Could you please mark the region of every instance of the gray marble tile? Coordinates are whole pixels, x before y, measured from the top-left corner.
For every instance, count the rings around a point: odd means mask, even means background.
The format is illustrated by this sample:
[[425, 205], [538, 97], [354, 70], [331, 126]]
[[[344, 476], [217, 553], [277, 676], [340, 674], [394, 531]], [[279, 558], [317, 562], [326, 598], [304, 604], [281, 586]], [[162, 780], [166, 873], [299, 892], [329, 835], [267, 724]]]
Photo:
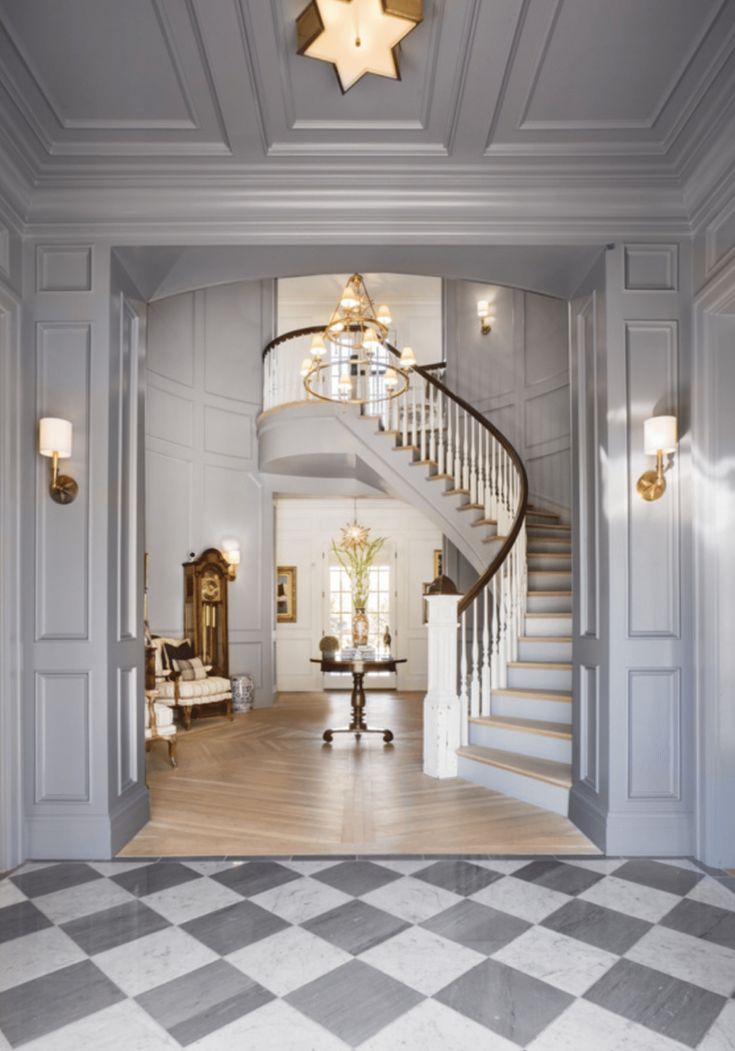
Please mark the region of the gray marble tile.
[[196, 1051], [349, 1051], [349, 1045], [284, 1001], [276, 999], [261, 1007], [242, 1016], [233, 1022], [196, 1042]]
[[330, 868], [314, 874], [315, 879], [327, 884], [338, 890], [356, 897], [363, 895], [399, 878], [399, 874], [372, 862], [364, 861], [354, 861], [342, 863]]
[[735, 993], [735, 951], [659, 925], [654, 927], [625, 954], [628, 959], [702, 988], [728, 997]]
[[219, 960], [157, 987], [137, 997], [137, 1002], [182, 1045], [186, 1046], [274, 999], [273, 994], [223, 960]]
[[77, 919], [61, 925], [61, 929], [87, 952], [90, 956], [98, 954], [169, 926], [169, 921], [139, 901], [134, 900], [125, 904], [112, 907]]
[[586, 992], [585, 999], [693, 1048], [697, 1045], [722, 1009], [726, 1001], [724, 997], [624, 958], [617, 962], [599, 981]]
[[309, 1018], [319, 1023], [333, 1034], [355, 1047], [363, 1042], [410, 1009], [423, 999], [420, 994], [392, 978], [357, 960], [350, 962], [288, 995], [285, 999]]
[[479, 865], [459, 859], [447, 859], [438, 861], [415, 873], [415, 878], [423, 880], [434, 885], [463, 896], [468, 896], [501, 879], [502, 875]]
[[436, 1000], [481, 1024], [503, 1037], [511, 1040], [523, 1047], [556, 1018], [573, 1000], [572, 996], [539, 980], [493, 960], [487, 960], [465, 974], [434, 996]]
[[213, 875], [212, 878], [246, 897], [250, 897], [292, 880], [300, 878], [299, 874], [291, 869], [277, 862], [267, 861], [263, 862], [248, 862], [244, 864]]
[[18, 887], [30, 898], [48, 894], [87, 882], [101, 879], [102, 875], [89, 865], [81, 862], [66, 862], [47, 866], [11, 877], [11, 881]]
[[682, 896], [686, 895], [700, 880], [704, 878], [704, 874], [667, 864], [647, 859], [635, 859], [627, 862], [615, 871], [616, 879], [623, 879], [662, 891]]
[[236, 904], [228, 906], [192, 920], [182, 925], [182, 929], [221, 955], [225, 955], [286, 928], [289, 923], [265, 909], [250, 901], [241, 901]]
[[17, 939], [0, 944], [0, 992], [86, 959], [84, 951], [57, 927], [49, 927]]
[[29, 901], [23, 901], [0, 909], [0, 944], [42, 929], [52, 925], [46, 916]]
[[572, 896], [582, 893], [604, 878], [603, 874], [577, 865], [571, 865], [551, 859], [542, 859], [530, 863], [514, 873], [514, 878], [523, 880]]
[[344, 950], [355, 956], [407, 928], [407, 923], [394, 916], [358, 900], [354, 900], [302, 924], [303, 928]]
[[621, 956], [636, 943], [650, 929], [651, 924], [646, 922], [586, 901], [575, 898], [543, 920], [543, 926]]
[[669, 914], [662, 919], [661, 925], [717, 944], [735, 950], [735, 912], [685, 898]]
[[154, 893], [200, 878], [199, 874], [187, 866], [177, 862], [157, 862], [153, 864], [133, 869], [111, 877], [114, 882], [137, 897], [141, 897]]
[[0, 1014], [2, 1029], [12, 1046], [16, 1046], [46, 1034], [124, 999], [124, 994], [90, 961], [82, 961], [0, 993]]
[[525, 920], [474, 901], [464, 900], [424, 922], [422, 926], [426, 929], [483, 954], [490, 955], [524, 933], [531, 926]]

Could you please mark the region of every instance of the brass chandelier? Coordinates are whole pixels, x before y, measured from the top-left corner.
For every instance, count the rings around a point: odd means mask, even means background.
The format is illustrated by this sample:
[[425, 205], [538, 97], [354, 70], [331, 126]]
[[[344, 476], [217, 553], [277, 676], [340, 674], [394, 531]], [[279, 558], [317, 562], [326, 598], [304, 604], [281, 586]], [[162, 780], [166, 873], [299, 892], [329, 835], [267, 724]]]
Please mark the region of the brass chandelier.
[[389, 308], [384, 303], [376, 310], [361, 274], [353, 274], [345, 285], [337, 305], [323, 331], [312, 337], [310, 356], [303, 360], [300, 371], [306, 391], [317, 399], [355, 405], [376, 404], [398, 397], [409, 388], [411, 368], [416, 364], [415, 352], [408, 346], [401, 351], [399, 364], [390, 364], [395, 352], [387, 341], [392, 320]]

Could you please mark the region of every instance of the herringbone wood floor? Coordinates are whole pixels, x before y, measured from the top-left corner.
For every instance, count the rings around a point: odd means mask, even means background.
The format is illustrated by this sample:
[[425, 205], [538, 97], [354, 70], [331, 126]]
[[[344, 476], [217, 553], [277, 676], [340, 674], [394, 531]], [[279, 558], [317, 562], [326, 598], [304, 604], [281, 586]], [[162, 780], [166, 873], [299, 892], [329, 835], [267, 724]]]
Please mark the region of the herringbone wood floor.
[[420, 853], [598, 853], [595, 847], [566, 819], [459, 779], [436, 780], [422, 774], [422, 695], [415, 693], [369, 692], [367, 700], [368, 725], [392, 728], [397, 736], [394, 745], [385, 747], [379, 735], [364, 736], [358, 744], [351, 735], [338, 735], [331, 747], [321, 744], [324, 727], [346, 725], [349, 705], [347, 693], [281, 694], [274, 707], [237, 715], [233, 724], [218, 715], [195, 721], [192, 731], [178, 731], [178, 769], [168, 767], [165, 744], [156, 742], [148, 757], [148, 779], [151, 796], [151, 820], [121, 853], [126, 856], [263, 854]]

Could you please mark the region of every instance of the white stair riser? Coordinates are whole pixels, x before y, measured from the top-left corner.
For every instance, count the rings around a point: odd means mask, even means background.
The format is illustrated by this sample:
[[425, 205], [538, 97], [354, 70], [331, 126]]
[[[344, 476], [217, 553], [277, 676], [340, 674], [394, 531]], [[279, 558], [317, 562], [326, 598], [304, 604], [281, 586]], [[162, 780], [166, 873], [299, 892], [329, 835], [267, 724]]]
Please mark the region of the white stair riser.
[[541, 642], [532, 642], [520, 639], [518, 649], [518, 660], [526, 661], [572, 662], [572, 643], [563, 641]]
[[572, 616], [561, 613], [558, 617], [553, 616], [543, 617], [526, 617], [524, 634], [528, 636], [571, 636], [572, 628]]
[[530, 540], [535, 540], [544, 538], [562, 540], [569, 543], [571, 534], [569, 530], [565, 528], [561, 529], [539, 524], [537, 525], [528, 526], [528, 535]]
[[553, 669], [541, 666], [537, 668], [523, 667], [509, 667], [507, 686], [514, 689], [549, 690], [555, 690], [571, 692], [572, 686], [572, 671], [563, 669]]
[[571, 557], [571, 546], [569, 540], [564, 540], [560, 542], [553, 542], [550, 538], [538, 537], [539, 538], [528, 537], [528, 551], [531, 553], [550, 553], [563, 554], [567, 557]]
[[572, 595], [545, 595], [537, 592], [528, 594], [527, 610], [530, 612], [571, 612], [572, 606]]
[[553, 525], [563, 525], [564, 523], [560, 522], [558, 518], [538, 515], [533, 512], [528, 512], [526, 520], [527, 526], [530, 528], [552, 524]]
[[458, 776], [490, 789], [543, 808], [567, 816], [568, 812], [569, 790], [532, 778], [463, 756], [458, 757]]
[[570, 723], [572, 713], [570, 701], [539, 700], [529, 697], [511, 697], [498, 694], [493, 694], [491, 704], [491, 710], [494, 715], [516, 718], [531, 719], [566, 724]]
[[565, 571], [571, 574], [571, 555], [555, 555], [550, 553], [546, 553], [538, 557], [529, 558], [528, 563], [529, 573], [534, 573], [540, 570], [548, 570]]
[[529, 567], [528, 576], [528, 586], [530, 590], [571, 590], [572, 584], [572, 578], [571, 571], [564, 571], [538, 572], [533, 568]]
[[469, 723], [469, 744], [504, 750], [510, 752], [571, 764], [572, 758], [571, 740], [484, 724]]

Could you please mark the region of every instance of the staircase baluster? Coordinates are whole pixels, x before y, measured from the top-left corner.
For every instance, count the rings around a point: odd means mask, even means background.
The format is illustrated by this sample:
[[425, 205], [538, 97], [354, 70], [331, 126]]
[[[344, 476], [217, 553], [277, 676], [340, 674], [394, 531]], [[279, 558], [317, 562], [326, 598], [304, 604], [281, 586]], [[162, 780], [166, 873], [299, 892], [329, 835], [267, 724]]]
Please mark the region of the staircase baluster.
[[436, 404], [436, 391], [432, 384], [427, 384], [427, 390], [429, 402], [429, 438], [428, 459], [435, 463], [436, 461], [436, 416], [435, 412]]
[[467, 668], [466, 625], [466, 611], [461, 614], [460, 665], [460, 686], [459, 693], [461, 726], [460, 733], [461, 745], [468, 745], [468, 711]]
[[469, 487], [470, 491], [469, 502], [473, 504], [477, 504], [477, 469], [476, 446], [476, 438], [477, 422], [474, 417], [470, 419], [471, 442], [470, 451]]
[[491, 675], [491, 689], [495, 689], [499, 688], [499, 684], [498, 665], [499, 661], [498, 608], [498, 594], [497, 581], [498, 577], [496, 573], [491, 580], [491, 597], [492, 601], [491, 616], [491, 661], [490, 665]]
[[468, 428], [468, 413], [464, 412], [464, 424], [462, 450], [462, 488], [469, 491], [470, 487], [469, 474], [469, 451]]
[[422, 377], [420, 384], [420, 447], [419, 458], [422, 462], [427, 460], [427, 439], [426, 426], [427, 422], [426, 407], [426, 380]]
[[409, 444], [408, 439], [408, 414], [409, 392], [408, 389], [402, 397], [402, 429], [401, 444], [406, 447]]
[[451, 411], [451, 402], [447, 397], [445, 406], [446, 412], [446, 441], [444, 473], [451, 476], [453, 472], [453, 437]]
[[490, 716], [490, 692], [491, 688], [490, 667], [490, 640], [488, 616], [488, 607], [489, 587], [486, 586], [483, 590], [482, 644], [481, 691], [481, 715]]
[[444, 449], [443, 404], [443, 395], [440, 389], [436, 389], [435, 394], [435, 411], [436, 433], [436, 453], [435, 457], [437, 464], [437, 474], [444, 474]]
[[454, 488], [458, 490], [462, 488], [462, 463], [461, 458], [459, 405], [455, 405], [455, 423], [454, 446]]
[[478, 617], [478, 609], [479, 603], [477, 598], [472, 604], [473, 614], [471, 656], [470, 710], [470, 715], [474, 718], [478, 717], [480, 713], [480, 679], [479, 656]]

